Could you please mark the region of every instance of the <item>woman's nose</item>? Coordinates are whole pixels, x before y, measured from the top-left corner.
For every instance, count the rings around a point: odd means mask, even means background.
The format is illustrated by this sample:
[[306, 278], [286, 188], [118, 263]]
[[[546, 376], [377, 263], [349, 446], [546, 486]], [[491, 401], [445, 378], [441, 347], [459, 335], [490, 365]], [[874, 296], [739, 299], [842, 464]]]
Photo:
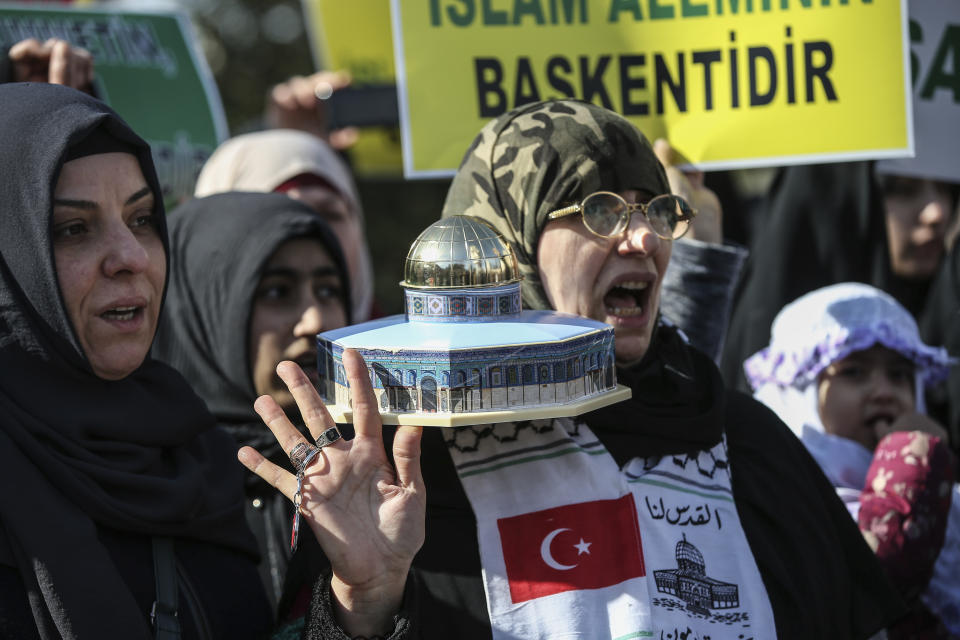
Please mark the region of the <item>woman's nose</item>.
[[311, 297], [309, 304], [304, 308], [294, 329], [295, 336], [299, 337], [304, 336], [311, 337], [320, 332], [323, 326], [323, 315], [319, 304]]
[[939, 198], [933, 197], [922, 207], [919, 218], [921, 224], [929, 226], [941, 225], [945, 223], [948, 217], [949, 213], [947, 209], [947, 205]]
[[149, 254], [135, 234], [124, 224], [117, 229], [106, 238], [107, 250], [103, 265], [103, 272], [110, 277], [123, 273], [143, 273], [149, 265]]
[[638, 210], [633, 212], [630, 221], [621, 241], [621, 253], [639, 253], [651, 255], [657, 252], [665, 241], [658, 236], [653, 230], [643, 213]]

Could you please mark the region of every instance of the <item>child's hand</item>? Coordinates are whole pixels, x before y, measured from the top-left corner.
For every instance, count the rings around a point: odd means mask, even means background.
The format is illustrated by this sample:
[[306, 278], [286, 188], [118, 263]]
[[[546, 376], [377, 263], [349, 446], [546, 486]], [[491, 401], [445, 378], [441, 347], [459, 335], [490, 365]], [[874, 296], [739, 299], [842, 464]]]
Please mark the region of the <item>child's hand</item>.
[[891, 423], [881, 422], [876, 429], [876, 438], [878, 442], [890, 433], [901, 431], [920, 431], [939, 438], [944, 442], [947, 442], [948, 436], [946, 429], [927, 415], [914, 412], [908, 412], [901, 415]]

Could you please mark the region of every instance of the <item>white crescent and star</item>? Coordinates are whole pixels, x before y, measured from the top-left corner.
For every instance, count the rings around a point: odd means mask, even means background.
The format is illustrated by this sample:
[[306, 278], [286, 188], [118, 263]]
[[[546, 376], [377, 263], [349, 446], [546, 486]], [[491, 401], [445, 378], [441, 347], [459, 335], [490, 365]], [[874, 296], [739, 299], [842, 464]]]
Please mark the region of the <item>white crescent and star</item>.
[[[555, 537], [561, 533], [567, 531], [572, 531], [568, 528], [559, 528], [552, 531], [546, 535], [541, 544], [540, 550], [542, 559], [546, 565], [556, 570], [569, 570], [579, 566], [576, 564], [561, 564], [554, 559], [551, 553], [550, 547]], [[589, 548], [592, 543], [586, 542], [580, 537], [580, 543], [573, 546], [578, 550], [578, 556], [584, 554], [590, 554]]]

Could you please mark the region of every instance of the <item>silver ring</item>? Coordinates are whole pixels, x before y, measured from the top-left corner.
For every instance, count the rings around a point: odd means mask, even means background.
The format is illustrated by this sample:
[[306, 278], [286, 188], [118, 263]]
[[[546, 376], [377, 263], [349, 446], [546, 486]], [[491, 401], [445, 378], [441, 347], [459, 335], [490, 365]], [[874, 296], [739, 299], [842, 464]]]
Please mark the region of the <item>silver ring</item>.
[[331, 427], [319, 435], [316, 439], [316, 444], [320, 449], [333, 443], [340, 439], [342, 435], [336, 427]]
[[306, 442], [299, 442], [288, 454], [295, 471], [298, 475], [302, 474], [305, 469], [307, 460], [314, 457], [314, 452], [319, 452], [319, 448]]

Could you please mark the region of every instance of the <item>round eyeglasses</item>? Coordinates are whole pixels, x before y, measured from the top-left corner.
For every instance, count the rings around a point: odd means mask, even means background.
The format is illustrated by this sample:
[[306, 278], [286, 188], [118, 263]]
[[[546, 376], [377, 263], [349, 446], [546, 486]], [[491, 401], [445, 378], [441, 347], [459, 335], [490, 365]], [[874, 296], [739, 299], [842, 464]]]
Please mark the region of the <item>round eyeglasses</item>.
[[644, 215], [653, 231], [660, 237], [668, 240], [680, 238], [687, 232], [696, 212], [685, 200], [677, 196], [668, 194], [657, 196], [645, 203], [631, 204], [615, 192], [599, 191], [587, 196], [581, 203], [566, 207], [549, 213], [546, 219], [553, 220], [579, 213], [582, 215], [585, 226], [594, 234], [604, 237], [615, 237], [623, 232], [629, 224], [632, 213], [637, 210]]

